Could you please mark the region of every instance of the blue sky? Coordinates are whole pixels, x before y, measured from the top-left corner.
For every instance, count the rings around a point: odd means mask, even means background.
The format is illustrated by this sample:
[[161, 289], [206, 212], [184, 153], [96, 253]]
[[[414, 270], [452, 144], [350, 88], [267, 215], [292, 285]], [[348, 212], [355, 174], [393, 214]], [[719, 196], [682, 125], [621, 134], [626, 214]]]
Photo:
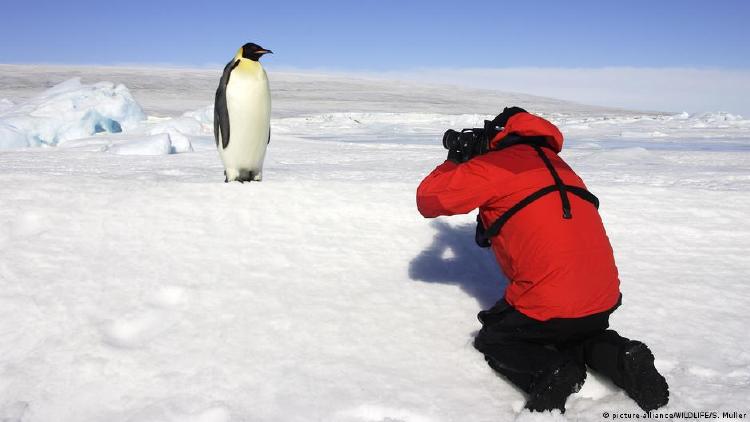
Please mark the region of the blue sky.
[[201, 66], [225, 63], [242, 43], [253, 40], [277, 53], [265, 61], [274, 66], [283, 67], [363, 71], [396, 70], [421, 68], [578, 67], [669, 67], [750, 69], [750, 28], [750, 0], [555, 1], [325, 1], [190, 1], [128, 0], [124, 2], [24, 0], [3, 3], [0, 21], [0, 63], [120, 64], [125, 63]]
[[696, 112], [721, 110], [750, 116], [750, 0], [587, 0], [443, 1], [343, 0], [297, 1], [275, 0], [256, 1], [128, 0], [120, 2], [81, 0], [6, 0], [0, 8], [0, 63], [30, 63], [207, 67], [220, 69], [243, 43], [253, 41], [276, 52], [262, 60], [269, 71], [310, 70], [443, 83], [548, 96], [586, 103], [639, 109]]

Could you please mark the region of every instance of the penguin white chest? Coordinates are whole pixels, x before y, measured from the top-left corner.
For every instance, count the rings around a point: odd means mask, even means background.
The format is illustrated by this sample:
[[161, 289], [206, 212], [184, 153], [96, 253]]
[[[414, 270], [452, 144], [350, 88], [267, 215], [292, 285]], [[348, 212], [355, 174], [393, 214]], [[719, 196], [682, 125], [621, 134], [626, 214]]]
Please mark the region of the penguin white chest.
[[268, 80], [265, 72], [257, 62], [244, 61], [232, 71], [226, 90], [227, 112], [229, 120], [229, 145], [225, 148], [220, 148], [220, 153], [229, 180], [237, 179], [241, 174], [243, 178], [249, 173], [254, 180], [260, 180], [262, 176], [262, 167], [269, 138], [271, 101]]

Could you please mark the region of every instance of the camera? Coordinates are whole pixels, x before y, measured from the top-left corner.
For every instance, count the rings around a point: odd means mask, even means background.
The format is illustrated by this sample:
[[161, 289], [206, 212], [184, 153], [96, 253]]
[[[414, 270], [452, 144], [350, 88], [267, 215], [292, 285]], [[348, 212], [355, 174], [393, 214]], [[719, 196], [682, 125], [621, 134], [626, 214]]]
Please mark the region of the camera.
[[487, 130], [480, 128], [467, 128], [460, 131], [450, 129], [445, 132], [443, 138], [443, 145], [445, 149], [449, 150], [455, 159], [460, 162], [465, 162], [476, 156], [486, 153], [489, 148], [489, 139], [487, 135]]
[[484, 128], [467, 128], [460, 131], [450, 129], [445, 132], [443, 138], [443, 145], [445, 149], [449, 150], [448, 159], [455, 162], [462, 163], [489, 151], [490, 144], [490, 140], [505, 127], [511, 117], [519, 113], [527, 113], [524, 109], [516, 106], [504, 108], [503, 112], [498, 115], [492, 120], [484, 120]]

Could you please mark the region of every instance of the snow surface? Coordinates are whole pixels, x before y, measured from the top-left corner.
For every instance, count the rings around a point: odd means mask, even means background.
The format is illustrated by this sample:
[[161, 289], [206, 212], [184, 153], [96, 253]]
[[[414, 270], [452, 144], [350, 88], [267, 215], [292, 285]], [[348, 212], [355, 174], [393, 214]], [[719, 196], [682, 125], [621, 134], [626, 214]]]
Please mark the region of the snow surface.
[[[602, 421], [602, 413], [637, 412], [636, 404], [606, 381], [591, 373], [582, 391], [569, 399], [565, 415], [521, 412], [525, 397], [490, 369], [470, 344], [479, 324], [474, 316], [500, 298], [505, 281], [489, 252], [474, 246], [472, 215], [426, 220], [415, 211], [414, 192], [421, 178], [445, 158], [439, 141], [444, 129], [476, 126], [506, 105], [519, 105], [552, 119], [567, 136], [564, 156], [602, 202], [601, 212], [615, 249], [625, 303], [613, 316], [611, 325], [624, 335], [648, 342], [671, 387], [670, 403], [663, 411], [746, 410], [750, 389], [750, 341], [746, 333], [750, 237], [750, 122], [724, 112], [700, 115], [646, 113], [591, 107], [536, 97], [374, 80], [338, 79], [328, 75], [270, 74], [275, 111], [263, 183], [225, 184], [212, 135], [211, 88], [203, 89], [208, 71], [113, 69], [85, 70], [0, 66], [0, 111], [0, 189], [0, 310], [0, 421], [405, 421]], [[123, 132], [95, 130], [97, 118], [117, 121]], [[50, 88], [45, 75], [65, 84]]]

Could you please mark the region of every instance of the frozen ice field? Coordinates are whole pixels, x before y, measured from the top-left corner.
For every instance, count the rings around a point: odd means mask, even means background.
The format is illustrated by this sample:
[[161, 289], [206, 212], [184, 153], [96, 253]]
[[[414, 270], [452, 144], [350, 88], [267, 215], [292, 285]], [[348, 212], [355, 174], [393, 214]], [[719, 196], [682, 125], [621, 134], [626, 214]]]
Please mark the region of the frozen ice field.
[[612, 326], [626, 336], [647, 341], [671, 387], [670, 404], [661, 411], [747, 411], [750, 394], [750, 340], [746, 307], [750, 301], [750, 120], [726, 113], [637, 112], [588, 106], [524, 95], [342, 76], [269, 72], [275, 112], [263, 183], [225, 184], [212, 133], [212, 101], [220, 70], [35, 67], [0, 64], [0, 421], [306, 421], [424, 422], [429, 421], [602, 421], [602, 413], [639, 412], [635, 404], [614, 387], [590, 373], [582, 391], [568, 399], [566, 415], [525, 413], [522, 394], [493, 372], [470, 344], [479, 324], [474, 315], [500, 298], [505, 281], [490, 253], [473, 245], [473, 215], [426, 220], [417, 213], [414, 196], [418, 181], [446, 157], [440, 141], [444, 129], [476, 126], [509, 105], [520, 105], [557, 123], [567, 139], [563, 155], [602, 202], [601, 211], [620, 269], [624, 304], [612, 317]]

